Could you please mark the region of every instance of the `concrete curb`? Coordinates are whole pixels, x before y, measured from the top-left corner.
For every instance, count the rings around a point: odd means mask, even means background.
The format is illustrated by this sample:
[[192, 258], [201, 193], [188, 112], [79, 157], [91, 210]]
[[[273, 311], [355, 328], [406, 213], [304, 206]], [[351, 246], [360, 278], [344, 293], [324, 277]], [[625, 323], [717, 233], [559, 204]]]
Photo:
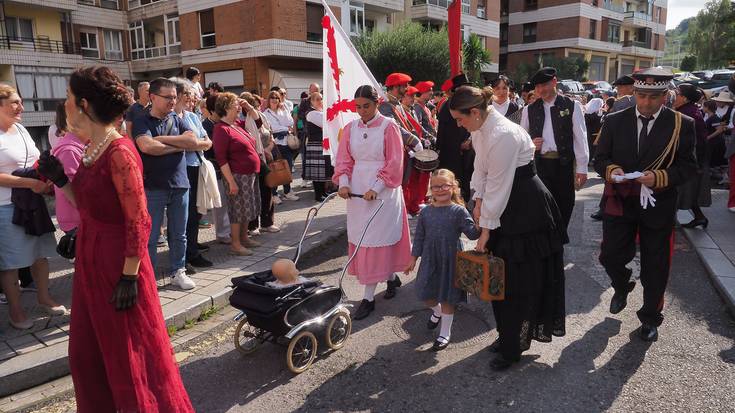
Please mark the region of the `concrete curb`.
[[[235, 276], [251, 274], [269, 269], [275, 259], [282, 258], [293, 258], [298, 245], [278, 249], [270, 255], [257, 257], [255, 262], [250, 256], [244, 259], [233, 258], [211, 270], [226, 277], [199, 290], [197, 294], [193, 294], [164, 306], [164, 317], [166, 325], [169, 329], [181, 329], [188, 322], [198, 320], [204, 313], [212, 308], [220, 309], [229, 306], [229, 297], [232, 292], [230, 279]], [[50, 346], [43, 352], [32, 352], [20, 355], [3, 362], [3, 370], [11, 373], [0, 375], [0, 388], [8, 400], [26, 397], [26, 391], [31, 392], [36, 387], [69, 374], [67, 341]], [[302, 249], [301, 259], [316, 250], [320, 245], [334, 241], [346, 232], [346, 226], [339, 225], [320, 230], [305, 238]], [[184, 337], [172, 338], [172, 344], [176, 350], [200, 334], [192, 332]], [[8, 411], [0, 399], [0, 413]]]
[[[731, 315], [735, 318], [735, 266], [722, 251], [716, 243], [705, 230], [697, 228], [681, 228], [682, 231], [688, 240], [696, 250], [697, 254], [703, 263], [712, 283], [725, 302]], [[688, 222], [692, 217], [688, 211], [678, 211], [678, 216], [679, 222]]]

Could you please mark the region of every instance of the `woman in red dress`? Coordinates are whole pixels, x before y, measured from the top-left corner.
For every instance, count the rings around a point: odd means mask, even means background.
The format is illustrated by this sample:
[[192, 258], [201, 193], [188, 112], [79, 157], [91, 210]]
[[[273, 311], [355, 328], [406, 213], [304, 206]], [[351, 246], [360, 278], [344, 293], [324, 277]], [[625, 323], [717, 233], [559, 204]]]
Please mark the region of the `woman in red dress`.
[[[116, 120], [124, 113], [132, 100], [121, 80], [107, 67], [81, 68], [72, 74], [65, 104], [69, 125], [80, 140], [89, 142], [73, 184], [69, 185], [57, 159], [44, 153], [39, 162], [39, 171], [50, 179], [76, 203], [81, 219], [76, 242], [76, 254], [69, 350], [69, 359], [75, 391], [78, 412], [194, 412], [180, 377], [165, 326], [147, 246], [151, 223], [147, 210], [141, 170], [141, 160], [132, 142], [122, 137], [115, 129]], [[161, 151], [179, 150], [162, 145]]]

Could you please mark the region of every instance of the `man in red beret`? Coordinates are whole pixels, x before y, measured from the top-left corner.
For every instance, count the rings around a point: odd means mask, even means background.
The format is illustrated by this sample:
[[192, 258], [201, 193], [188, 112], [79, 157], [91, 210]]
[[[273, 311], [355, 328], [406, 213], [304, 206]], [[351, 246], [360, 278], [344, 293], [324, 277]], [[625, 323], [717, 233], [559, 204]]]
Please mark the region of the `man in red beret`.
[[[420, 212], [421, 204], [425, 204], [431, 172], [419, 170], [414, 167], [409, 167], [408, 176], [407, 180], [403, 185], [404, 200], [406, 204], [407, 211], [410, 216], [416, 216]], [[422, 157], [426, 154], [435, 155], [432, 151], [427, 151], [427, 149], [435, 140], [435, 136], [428, 130], [424, 128], [421, 121], [423, 113], [417, 107], [415, 100], [419, 92], [417, 88], [413, 86], [408, 86], [405, 94], [401, 99], [401, 104], [403, 111], [407, 114], [407, 119], [411, 125], [424, 146], [424, 150], [417, 156]]]
[[436, 138], [436, 128], [437, 126], [435, 117], [432, 114], [432, 110], [427, 106], [433, 97], [433, 89], [434, 83], [430, 81], [423, 81], [417, 83], [415, 88], [417, 93], [415, 95], [414, 111], [416, 111], [417, 119], [425, 130], [427, 130], [432, 137]]
[[[387, 89], [387, 101], [382, 102], [379, 106], [380, 113], [395, 120], [399, 127], [404, 146], [409, 157], [412, 158], [414, 153], [423, 150], [423, 146], [416, 130], [409, 120], [408, 115], [403, 108], [400, 103], [401, 98], [405, 95], [409, 83], [412, 79], [409, 75], [402, 73], [392, 73], [386, 78], [385, 85]], [[408, 178], [409, 168], [404, 168], [404, 184]]]

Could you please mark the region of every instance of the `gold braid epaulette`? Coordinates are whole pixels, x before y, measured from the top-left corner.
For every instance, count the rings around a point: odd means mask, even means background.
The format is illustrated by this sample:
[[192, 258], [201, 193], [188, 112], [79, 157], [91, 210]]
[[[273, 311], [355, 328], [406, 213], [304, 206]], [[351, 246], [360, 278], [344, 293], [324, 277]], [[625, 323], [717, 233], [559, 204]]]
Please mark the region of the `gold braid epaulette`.
[[612, 182], [611, 174], [614, 169], [621, 168], [621, 169], [623, 168], [619, 165], [615, 164], [611, 164], [607, 166], [605, 174], [605, 180], [611, 182]]
[[[680, 134], [682, 122], [682, 116], [680, 112], [675, 112], [675, 124], [672, 137], [663, 152], [645, 169], [653, 172], [655, 176], [654, 189], [662, 189], [668, 187], [669, 183], [668, 171], [666, 169], [670, 167], [675, 159], [680, 141]], [[668, 162], [664, 167], [667, 157], [668, 158]]]

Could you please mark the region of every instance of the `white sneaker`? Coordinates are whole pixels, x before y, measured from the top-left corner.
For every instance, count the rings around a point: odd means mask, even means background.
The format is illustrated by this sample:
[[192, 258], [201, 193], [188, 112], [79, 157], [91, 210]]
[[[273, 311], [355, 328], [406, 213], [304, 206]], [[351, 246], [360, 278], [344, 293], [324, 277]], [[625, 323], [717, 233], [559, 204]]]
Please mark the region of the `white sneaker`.
[[309, 181], [303, 181], [301, 185], [300, 184], [300, 188], [304, 189], [311, 188], [312, 186], [311, 182]]
[[735, 207], [730, 207], [727, 209], [731, 212], [735, 213]]
[[189, 290], [195, 288], [196, 284], [190, 277], [186, 275], [186, 270], [183, 268], [177, 270], [171, 277], [171, 284], [176, 286], [183, 290]]
[[261, 227], [261, 232], [275, 233], [280, 232], [281, 229], [278, 227], [274, 225], [271, 226], [262, 228]]
[[248, 232], [250, 236], [257, 236], [261, 234], [261, 233], [259, 229], [255, 229]]
[[289, 194], [285, 194], [284, 197], [286, 200], [295, 201], [299, 200], [300, 198], [292, 193], [287, 193]]
[[276, 205], [280, 205], [282, 202], [281, 197], [277, 195], [273, 197], [273, 203]]

